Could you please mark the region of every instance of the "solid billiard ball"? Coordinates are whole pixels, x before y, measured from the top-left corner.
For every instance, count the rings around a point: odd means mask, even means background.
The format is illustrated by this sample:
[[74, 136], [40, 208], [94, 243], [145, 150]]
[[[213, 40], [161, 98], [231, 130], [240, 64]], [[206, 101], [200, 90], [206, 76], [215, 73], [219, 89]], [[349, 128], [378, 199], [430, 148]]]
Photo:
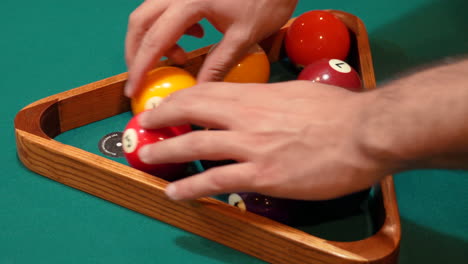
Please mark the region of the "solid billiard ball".
[[196, 83], [196, 79], [188, 72], [178, 67], [167, 66], [163, 67], [160, 67], [148, 73], [142, 88], [131, 100], [131, 106], [133, 114], [136, 115], [144, 111], [157, 107], [163, 99], [163, 98], [176, 91], [194, 86]]
[[[224, 82], [243, 83], [266, 83], [269, 81], [270, 73], [270, 65], [268, 57], [262, 48], [257, 44], [255, 44], [242, 59], [237, 62], [230, 70], [226, 75], [223, 80]], [[215, 45], [209, 53], [217, 46]]]
[[126, 126], [122, 137], [122, 141], [124, 154], [129, 164], [136, 169], [149, 173], [169, 181], [175, 180], [184, 176], [183, 174], [187, 167], [187, 164], [147, 164], [141, 161], [138, 155], [138, 152], [140, 148], [148, 144], [156, 143], [166, 139], [181, 135], [191, 131], [190, 125], [185, 125], [169, 127], [158, 129], [147, 130], [140, 127], [137, 120], [139, 115], [132, 118]]
[[326, 11], [314, 10], [305, 13], [296, 18], [287, 30], [285, 38], [285, 50], [290, 60], [295, 64], [301, 67], [304, 67], [317, 60], [324, 58], [344, 60], [347, 56], [350, 48], [350, 37], [349, 32], [345, 24], [339, 19], [331, 13]]
[[359, 75], [350, 65], [345, 62], [341, 60], [335, 59], [322, 59], [308, 65], [302, 70], [297, 79], [300, 80], [309, 80], [313, 82], [316, 82], [333, 85], [345, 88], [352, 91], [362, 91], [362, 85], [361, 80]]

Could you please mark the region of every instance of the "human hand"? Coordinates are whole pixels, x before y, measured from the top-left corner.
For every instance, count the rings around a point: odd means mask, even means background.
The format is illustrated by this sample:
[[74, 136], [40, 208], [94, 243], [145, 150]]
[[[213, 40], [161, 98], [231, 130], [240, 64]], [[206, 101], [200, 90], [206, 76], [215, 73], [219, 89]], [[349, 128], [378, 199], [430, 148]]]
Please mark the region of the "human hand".
[[184, 34], [200, 37], [204, 35], [202, 27], [198, 23], [201, 19], [205, 18], [218, 30], [224, 34], [223, 38], [206, 60], [198, 75], [198, 82], [221, 80], [227, 72], [248, 50], [254, 44], [265, 38], [283, 26], [291, 15], [298, 0], [239, 0], [235, 1], [221, 0], [147, 0], [131, 14], [126, 39], [126, 59], [129, 72], [129, 76], [125, 90], [125, 94], [130, 97], [136, 93], [141, 86], [144, 76], [162, 56], [166, 56], [178, 64], [183, 64], [186, 60], [186, 55], [182, 48], [175, 43]]
[[283, 83], [267, 84], [204, 83], [175, 93], [167, 98], [156, 108], [142, 115], [139, 121], [144, 128], [154, 128], [189, 123], [222, 130], [197, 131], [148, 146], [140, 151], [140, 158], [147, 163], [160, 163], [183, 162], [198, 160], [235, 160], [239, 163], [213, 168], [188, 178], [170, 184], [167, 189], [168, 196], [174, 199], [190, 199], [223, 193], [242, 191], [251, 191], [273, 196], [297, 199], [325, 199], [334, 198], [370, 187], [394, 168], [392, 163], [376, 159], [366, 147], [362, 129], [362, 118], [373, 93], [354, 93], [337, 87], [302, 81], [293, 81]]

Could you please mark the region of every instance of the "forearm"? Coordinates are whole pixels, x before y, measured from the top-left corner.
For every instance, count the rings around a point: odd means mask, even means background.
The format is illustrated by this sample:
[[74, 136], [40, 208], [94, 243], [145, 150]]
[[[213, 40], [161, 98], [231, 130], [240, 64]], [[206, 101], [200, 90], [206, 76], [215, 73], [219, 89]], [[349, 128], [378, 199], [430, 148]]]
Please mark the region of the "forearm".
[[374, 155], [386, 162], [392, 163], [400, 170], [430, 168], [468, 169], [468, 59], [464, 59], [450, 64], [436, 66], [402, 78], [387, 84], [377, 91], [367, 94], [369, 105], [362, 117], [364, 147], [370, 155]]

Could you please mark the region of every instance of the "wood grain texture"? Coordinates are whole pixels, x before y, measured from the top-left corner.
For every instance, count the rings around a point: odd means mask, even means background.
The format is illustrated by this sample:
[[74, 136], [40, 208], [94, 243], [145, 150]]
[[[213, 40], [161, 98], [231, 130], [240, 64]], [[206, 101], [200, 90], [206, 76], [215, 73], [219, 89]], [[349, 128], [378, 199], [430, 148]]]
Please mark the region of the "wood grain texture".
[[[241, 212], [236, 208], [211, 198], [204, 198], [193, 201], [177, 202], [169, 200], [164, 193], [166, 181], [116, 162], [56, 141], [51, 138], [68, 130], [110, 117], [129, 110], [129, 100], [123, 96], [123, 87], [127, 77], [125, 73], [40, 100], [28, 106], [19, 112], [15, 120], [18, 155], [21, 161], [31, 170], [54, 180], [170, 224], [272, 263], [322, 263], [326, 264], [339, 263], [396, 263], [400, 239], [400, 223], [392, 177], [388, 176], [380, 183], [383, 225], [376, 234], [364, 240], [349, 242], [328, 241], [276, 222], [248, 212]], [[363, 24], [357, 17], [340, 11], [331, 11], [341, 19], [349, 28], [355, 42], [354, 48], [351, 52], [366, 89], [375, 88], [375, 80], [367, 34]], [[282, 57], [282, 43], [289, 22], [284, 28], [261, 43], [272, 63]], [[205, 47], [190, 53], [188, 63], [182, 66], [193, 74], [197, 73], [210, 47]], [[158, 65], [172, 65], [171, 61], [164, 61]]]

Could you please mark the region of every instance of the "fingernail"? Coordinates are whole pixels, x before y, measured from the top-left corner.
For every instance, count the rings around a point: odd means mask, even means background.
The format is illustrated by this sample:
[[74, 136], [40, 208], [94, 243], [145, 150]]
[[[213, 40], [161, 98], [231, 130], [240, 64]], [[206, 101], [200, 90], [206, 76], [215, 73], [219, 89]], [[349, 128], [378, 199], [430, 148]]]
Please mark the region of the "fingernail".
[[138, 155], [141, 161], [146, 164], [151, 164], [150, 154], [151, 156], [150, 146], [148, 145], [144, 145], [146, 146], [141, 147], [138, 153]]
[[177, 189], [175, 185], [176, 184], [169, 184], [166, 188], [166, 194], [170, 199], [175, 200], [180, 200], [180, 197], [178, 196]]

